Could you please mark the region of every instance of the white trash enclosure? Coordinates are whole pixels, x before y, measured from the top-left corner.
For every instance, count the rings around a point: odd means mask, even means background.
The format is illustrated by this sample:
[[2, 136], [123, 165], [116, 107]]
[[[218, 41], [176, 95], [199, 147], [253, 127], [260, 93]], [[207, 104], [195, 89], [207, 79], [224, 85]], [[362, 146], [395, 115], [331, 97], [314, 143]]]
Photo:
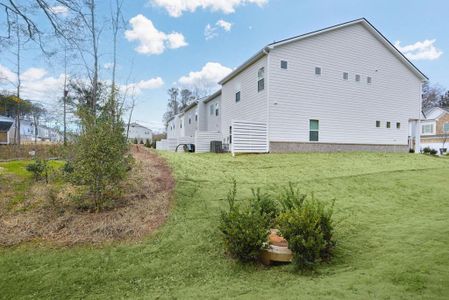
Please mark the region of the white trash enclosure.
[[269, 152], [268, 141], [268, 128], [267, 123], [261, 122], [248, 121], [236, 120], [232, 120], [232, 138], [231, 151], [233, 155], [236, 153], [265, 153]]

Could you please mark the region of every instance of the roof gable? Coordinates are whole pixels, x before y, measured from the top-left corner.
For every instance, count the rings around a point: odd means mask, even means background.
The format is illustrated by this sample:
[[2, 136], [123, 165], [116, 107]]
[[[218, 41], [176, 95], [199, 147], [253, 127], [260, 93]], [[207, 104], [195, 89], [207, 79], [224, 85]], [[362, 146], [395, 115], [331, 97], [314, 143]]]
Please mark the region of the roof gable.
[[269, 44], [240, 66], [218, 83], [223, 84], [230, 80], [262, 57], [268, 54], [271, 49], [287, 44], [295, 42], [331, 31], [350, 26], [361, 24], [382, 43], [386, 46], [386, 48], [414, 73], [423, 83], [429, 79], [408, 59], [384, 36], [367, 20], [363, 18], [358, 19], [336, 25], [315, 31], [289, 38]]

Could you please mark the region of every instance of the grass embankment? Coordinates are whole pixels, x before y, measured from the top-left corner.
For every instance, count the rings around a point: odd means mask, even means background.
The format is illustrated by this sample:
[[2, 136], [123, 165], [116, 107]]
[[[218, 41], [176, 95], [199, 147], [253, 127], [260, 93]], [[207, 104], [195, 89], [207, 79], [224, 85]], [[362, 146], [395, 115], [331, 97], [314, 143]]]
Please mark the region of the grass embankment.
[[[176, 202], [168, 221], [156, 234], [139, 243], [108, 246], [101, 248], [79, 247], [67, 249], [52, 249], [30, 245], [0, 250], [0, 297], [57, 298], [230, 298], [302, 298], [355, 299], [378, 298], [445, 298], [449, 293], [449, 218], [449, 159], [403, 154], [298, 154], [250, 155], [233, 158], [229, 155], [164, 153], [172, 167], [176, 178]], [[343, 220], [337, 227], [337, 253], [331, 264], [319, 266], [317, 275], [307, 276], [294, 273], [291, 265], [268, 267], [240, 264], [225, 256], [217, 228], [219, 211], [226, 207], [226, 194], [231, 185], [231, 177], [238, 181], [238, 198], [250, 196], [250, 187], [285, 186], [289, 181], [299, 183], [304, 192], [315, 192], [315, 196], [323, 200], [336, 199], [336, 219]]]

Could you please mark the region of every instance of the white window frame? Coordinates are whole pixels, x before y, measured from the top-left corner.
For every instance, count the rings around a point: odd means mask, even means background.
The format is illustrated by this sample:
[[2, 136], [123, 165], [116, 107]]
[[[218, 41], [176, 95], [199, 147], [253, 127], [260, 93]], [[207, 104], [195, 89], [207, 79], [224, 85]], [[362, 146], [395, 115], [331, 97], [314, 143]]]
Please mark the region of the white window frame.
[[[435, 133], [435, 124], [433, 123], [424, 123], [426, 124], [422, 124], [421, 129], [421, 134], [424, 135], [434, 135]], [[428, 127], [432, 128], [431, 129], [431, 131], [426, 130], [424, 129]]]

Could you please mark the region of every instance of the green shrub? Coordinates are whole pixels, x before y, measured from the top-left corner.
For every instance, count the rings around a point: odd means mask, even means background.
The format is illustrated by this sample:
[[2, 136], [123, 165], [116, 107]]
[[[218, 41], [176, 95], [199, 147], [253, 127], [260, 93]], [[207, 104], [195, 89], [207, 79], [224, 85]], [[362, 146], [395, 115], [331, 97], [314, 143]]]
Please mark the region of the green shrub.
[[36, 159], [33, 163], [26, 166], [26, 170], [32, 173], [35, 180], [35, 181], [39, 181], [45, 179], [46, 183], [48, 183], [49, 174], [51, 170], [51, 166], [49, 166], [48, 160], [40, 159]]
[[236, 189], [236, 184], [234, 180], [233, 188], [229, 193], [227, 198], [229, 205], [229, 211], [222, 211], [219, 228], [222, 233], [223, 233], [225, 245], [230, 254], [243, 262], [254, 261], [259, 258], [260, 252], [266, 242], [269, 231], [270, 223], [270, 219], [265, 213], [260, 213], [259, 206], [254, 204], [245, 207], [241, 207], [235, 203]]
[[431, 149], [429, 153], [431, 154], [429, 155], [437, 155], [438, 153], [438, 151], [434, 149]]
[[273, 200], [270, 194], [266, 193], [262, 193], [260, 188], [255, 189], [251, 189], [253, 197], [250, 202], [251, 208], [254, 212], [262, 215], [266, 215], [270, 221], [270, 224], [274, 225], [277, 216], [279, 212], [277, 202]]
[[151, 148], [151, 143], [149, 139], [146, 139], [144, 146], [148, 148]]
[[307, 195], [300, 192], [299, 188], [295, 187], [295, 185], [294, 184], [290, 182], [287, 187], [282, 188], [281, 192], [279, 196], [279, 201], [283, 211], [289, 211], [296, 208], [301, 208], [304, 202], [307, 197]]
[[433, 150], [429, 147], [426, 147], [423, 149], [423, 153], [426, 154], [431, 154], [429, 153]]
[[73, 163], [70, 161], [68, 161], [63, 165], [62, 170], [64, 174], [69, 174], [73, 173], [74, 169]]
[[409, 153], [415, 153], [415, 150], [411, 148], [409, 149]]
[[301, 207], [296, 207], [291, 210], [281, 213], [278, 219], [279, 229], [281, 233], [287, 240], [290, 248], [294, 254], [294, 262], [298, 268], [302, 270], [309, 269], [313, 269], [319, 262], [328, 260], [331, 258], [335, 244], [333, 237], [332, 207], [327, 207], [322, 203], [312, 198], [303, 202]]

